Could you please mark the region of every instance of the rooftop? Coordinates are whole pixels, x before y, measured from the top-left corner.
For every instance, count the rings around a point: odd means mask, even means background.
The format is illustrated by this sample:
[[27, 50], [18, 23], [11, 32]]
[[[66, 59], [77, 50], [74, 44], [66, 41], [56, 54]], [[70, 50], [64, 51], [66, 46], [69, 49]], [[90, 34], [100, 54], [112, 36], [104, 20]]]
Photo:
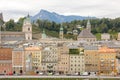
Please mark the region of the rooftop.
[[82, 30], [78, 36], [78, 38], [97, 38], [87, 29], [83, 29], [85, 30]]

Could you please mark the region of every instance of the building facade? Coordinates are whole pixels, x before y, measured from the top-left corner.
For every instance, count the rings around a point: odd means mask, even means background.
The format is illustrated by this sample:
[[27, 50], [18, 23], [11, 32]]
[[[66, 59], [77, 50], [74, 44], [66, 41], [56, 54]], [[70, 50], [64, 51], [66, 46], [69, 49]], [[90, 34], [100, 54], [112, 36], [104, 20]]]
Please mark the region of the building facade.
[[25, 58], [24, 60], [25, 57], [24, 50], [23, 48], [14, 48], [12, 52], [12, 63], [13, 73], [16, 74], [21, 74], [25, 73], [25, 64], [24, 66], [25, 60], [24, 62]]
[[10, 48], [0, 48], [0, 74], [11, 74], [12, 72], [12, 49]]
[[120, 31], [118, 34], [117, 40], [120, 41]]
[[32, 40], [32, 26], [31, 21], [29, 15], [28, 15], [24, 21], [22, 29], [22, 32], [26, 33], [24, 34], [25, 36], [25, 40]]
[[110, 34], [106, 33], [102, 33], [104, 34], [101, 34], [101, 40], [105, 41], [109, 41], [110, 39]]
[[97, 59], [99, 59], [98, 52], [98, 47], [96, 46], [87, 46], [83, 47], [85, 48], [84, 55], [85, 53], [85, 71], [90, 73], [93, 72], [97, 73], [98, 71], [98, 64], [99, 60]]
[[34, 72], [37, 70], [41, 69], [41, 50], [42, 48], [34, 46], [30, 47], [26, 47], [25, 50], [25, 64], [26, 72], [29, 71], [27, 72], [31, 71], [35, 71]]
[[116, 65], [116, 53], [115, 49], [111, 49], [106, 46], [102, 46], [104, 47], [99, 48], [98, 55], [99, 53], [99, 74], [102, 75], [116, 75], [117, 74]]
[[58, 74], [68, 74], [69, 72], [69, 48], [67, 46], [63, 45], [59, 46], [58, 47], [58, 55], [59, 53], [58, 60], [58, 67], [57, 65], [58, 69], [57, 71], [60, 73]]
[[57, 47], [55, 46], [48, 46], [44, 48], [42, 52], [42, 61], [41, 59], [42, 66], [41, 71], [47, 74], [51, 73], [55, 73], [57, 71], [58, 57]]
[[79, 74], [79, 75], [85, 72], [85, 61], [84, 54], [84, 50], [85, 49], [81, 48], [79, 49], [79, 53], [77, 54], [72, 53], [74, 54], [70, 54], [70, 71], [69, 69], [70, 73], [71, 74]]

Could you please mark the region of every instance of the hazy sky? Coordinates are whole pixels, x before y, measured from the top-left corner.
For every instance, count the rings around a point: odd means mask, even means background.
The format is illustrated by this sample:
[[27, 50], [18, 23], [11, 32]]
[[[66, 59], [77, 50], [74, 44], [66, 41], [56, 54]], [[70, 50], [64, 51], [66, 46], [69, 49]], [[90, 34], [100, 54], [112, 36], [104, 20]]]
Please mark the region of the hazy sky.
[[4, 20], [9, 20], [11, 18], [16, 20], [20, 17], [26, 16], [29, 12], [30, 15], [34, 15], [38, 13], [41, 9], [43, 9], [47, 10], [51, 12], [55, 12], [63, 15], [74, 15], [87, 16], [91, 16], [100, 17], [98, 18], [106, 17], [113, 18], [120, 17], [120, 0], [0, 0], [0, 12], [3, 12], [4, 18]]

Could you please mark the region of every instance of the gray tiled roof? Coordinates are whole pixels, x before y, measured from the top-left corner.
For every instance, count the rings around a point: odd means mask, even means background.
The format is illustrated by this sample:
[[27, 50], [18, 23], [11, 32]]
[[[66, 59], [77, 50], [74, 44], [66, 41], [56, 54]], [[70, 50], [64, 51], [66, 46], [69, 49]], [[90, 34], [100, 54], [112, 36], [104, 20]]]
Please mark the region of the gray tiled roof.
[[25, 40], [25, 38], [20, 36], [21, 37], [1, 37], [2, 41], [16, 41]]
[[93, 46], [88, 45], [84, 46], [84, 49], [87, 50], [98, 50], [98, 47], [97, 46]]
[[97, 38], [87, 29], [83, 29], [85, 30], [82, 30], [78, 36], [78, 38]]
[[26, 33], [22, 32], [10, 32], [4, 31], [6, 32], [1, 32], [2, 35], [9, 35], [13, 34], [20, 35], [24, 35]]
[[[2, 41], [16, 41], [25, 40], [25, 33], [23, 32], [1, 32], [2, 38], [1, 36]], [[18, 35], [20, 36], [17, 36]]]
[[24, 48], [20, 47], [22, 48], [14, 48], [13, 51], [24, 51]]

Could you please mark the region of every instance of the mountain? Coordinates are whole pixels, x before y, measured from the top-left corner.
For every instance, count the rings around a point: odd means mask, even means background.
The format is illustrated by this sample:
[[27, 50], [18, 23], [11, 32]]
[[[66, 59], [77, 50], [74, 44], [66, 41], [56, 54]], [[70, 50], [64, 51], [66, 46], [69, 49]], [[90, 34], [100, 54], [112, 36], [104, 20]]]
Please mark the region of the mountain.
[[[73, 15], [69, 16], [60, 15], [54, 12], [50, 12], [42, 9], [39, 13], [31, 17], [32, 22], [33, 21], [36, 21], [37, 19], [46, 20], [53, 21], [59, 23], [66, 22], [70, 22], [74, 20], [83, 20], [89, 18], [87, 17], [81, 16], [77, 16]], [[94, 17], [89, 17], [92, 18], [96, 18]]]

